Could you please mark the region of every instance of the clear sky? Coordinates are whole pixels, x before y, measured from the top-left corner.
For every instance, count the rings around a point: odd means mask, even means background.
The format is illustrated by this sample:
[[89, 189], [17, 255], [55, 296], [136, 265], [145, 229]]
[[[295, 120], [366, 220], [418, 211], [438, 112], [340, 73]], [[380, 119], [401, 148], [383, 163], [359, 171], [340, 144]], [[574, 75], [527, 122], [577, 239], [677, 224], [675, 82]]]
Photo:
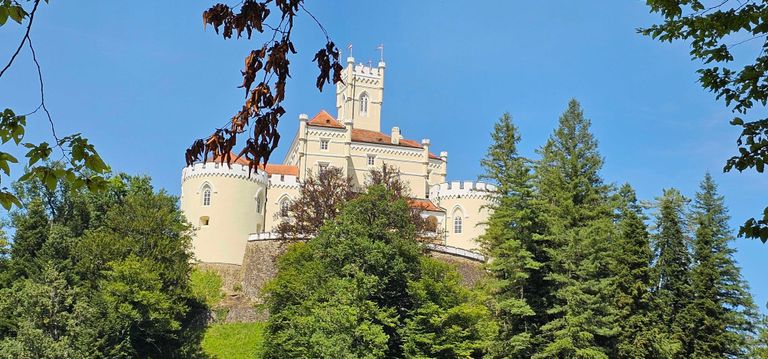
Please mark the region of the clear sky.
[[[606, 161], [602, 174], [608, 183], [631, 182], [641, 199], [650, 200], [671, 186], [692, 197], [705, 171], [711, 171], [726, 198], [734, 229], [747, 217], [758, 215], [768, 202], [768, 175], [722, 173], [723, 164], [734, 152], [738, 130], [728, 125], [730, 112], [697, 84], [697, 64], [690, 61], [686, 44], [663, 44], [637, 35], [635, 29], [658, 20], [641, 1], [567, 1], [535, 2], [485, 1], [481, 7], [467, 1], [307, 1], [307, 8], [314, 13], [341, 47], [351, 42], [357, 62], [378, 61], [377, 44], [384, 43], [387, 73], [382, 125], [384, 132], [398, 125], [408, 139], [430, 138], [434, 151], [449, 151], [449, 177], [454, 180], [475, 179], [480, 173], [479, 159], [484, 155], [494, 121], [505, 111], [510, 112], [522, 131], [522, 153], [535, 157], [535, 149], [544, 143], [571, 97], [581, 102]], [[84, 4], [57, 0], [41, 6], [32, 35], [46, 82], [47, 103], [60, 133], [81, 132], [92, 141], [114, 170], [151, 176], [156, 186], [178, 195], [185, 147], [223, 123], [244, 103], [240, 72], [246, 52], [261, 45], [257, 40], [224, 40], [202, 26], [201, 13], [214, 2], [97, 1]], [[313, 87], [317, 69], [310, 59], [325, 40], [316, 25], [306, 15], [296, 24], [295, 43], [300, 52], [292, 58], [292, 79], [288, 85], [285, 115], [279, 126], [285, 138], [276, 158], [280, 159], [298, 127], [298, 113], [313, 114], [322, 109], [334, 110], [333, 90], [320, 93]], [[38, 99], [35, 73], [27, 50], [0, 82], [0, 106], [27, 113], [36, 107]], [[768, 246], [738, 238], [736, 257], [761, 307], [768, 301], [768, 266], [764, 265]], [[0, 30], [0, 59], [4, 63], [22, 36], [21, 27], [6, 23]], [[37, 115], [30, 118], [30, 133], [48, 134], [45, 119]]]

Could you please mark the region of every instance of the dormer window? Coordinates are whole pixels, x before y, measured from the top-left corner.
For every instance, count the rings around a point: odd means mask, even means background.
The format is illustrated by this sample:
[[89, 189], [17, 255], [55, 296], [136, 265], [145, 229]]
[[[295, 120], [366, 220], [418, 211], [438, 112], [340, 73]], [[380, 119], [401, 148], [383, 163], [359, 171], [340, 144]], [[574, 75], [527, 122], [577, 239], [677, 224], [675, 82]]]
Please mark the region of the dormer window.
[[360, 95], [360, 114], [363, 115], [367, 115], [368, 111], [369, 98], [368, 94], [364, 92], [364, 93]]
[[320, 142], [320, 149], [326, 151], [328, 150], [329, 142], [329, 140], [327, 139], [321, 139]]

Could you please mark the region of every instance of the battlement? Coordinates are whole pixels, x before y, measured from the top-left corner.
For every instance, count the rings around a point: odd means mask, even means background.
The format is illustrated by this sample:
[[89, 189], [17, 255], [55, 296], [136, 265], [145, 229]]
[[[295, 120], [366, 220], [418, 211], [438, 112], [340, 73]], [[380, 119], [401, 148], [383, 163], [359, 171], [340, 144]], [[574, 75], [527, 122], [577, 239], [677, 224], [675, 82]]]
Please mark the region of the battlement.
[[300, 184], [298, 177], [293, 175], [277, 174], [269, 174], [268, 177], [269, 185], [273, 187], [298, 187]]
[[482, 182], [466, 181], [453, 181], [431, 186], [429, 192], [430, 199], [435, 199], [453, 197], [491, 197], [495, 196], [496, 186]]
[[208, 162], [206, 163], [197, 163], [191, 166], [185, 167], [182, 171], [182, 182], [192, 178], [217, 176], [238, 178], [258, 183], [267, 184], [267, 174], [260, 170], [253, 172], [249, 172], [249, 167], [241, 164], [233, 163], [230, 166], [216, 162]]
[[353, 67], [353, 72], [355, 75], [374, 76], [379, 77], [383, 75], [385, 67], [380, 66], [384, 63], [380, 63], [378, 67], [374, 67], [366, 65], [359, 63]]

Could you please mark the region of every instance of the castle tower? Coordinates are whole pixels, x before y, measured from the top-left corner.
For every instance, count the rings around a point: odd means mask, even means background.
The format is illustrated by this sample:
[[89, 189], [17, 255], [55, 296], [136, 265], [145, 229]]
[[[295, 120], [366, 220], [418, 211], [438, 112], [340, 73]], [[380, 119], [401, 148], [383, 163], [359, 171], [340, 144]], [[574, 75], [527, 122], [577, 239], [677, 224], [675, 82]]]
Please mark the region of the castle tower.
[[343, 82], [337, 83], [336, 96], [337, 118], [342, 124], [350, 120], [355, 128], [380, 132], [381, 113], [383, 98], [385, 63], [381, 60], [376, 67], [368, 66], [361, 64], [355, 64], [355, 59], [350, 56], [347, 60], [347, 65], [343, 72], [342, 77]]
[[241, 265], [249, 234], [261, 232], [265, 224], [267, 177], [264, 172], [250, 173], [246, 161], [242, 159], [228, 166], [218, 161], [194, 164], [183, 169], [182, 174], [181, 208], [188, 221], [193, 225], [195, 232], [193, 239], [193, 252], [197, 260], [209, 263], [224, 263]]

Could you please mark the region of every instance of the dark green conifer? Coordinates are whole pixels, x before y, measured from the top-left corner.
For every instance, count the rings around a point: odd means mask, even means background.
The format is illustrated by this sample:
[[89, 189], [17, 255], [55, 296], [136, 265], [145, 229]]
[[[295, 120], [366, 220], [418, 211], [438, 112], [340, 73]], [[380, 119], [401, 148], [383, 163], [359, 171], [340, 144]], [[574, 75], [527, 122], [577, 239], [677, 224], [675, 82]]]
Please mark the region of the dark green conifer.
[[734, 250], [729, 245], [733, 238], [728, 223], [729, 218], [723, 197], [718, 194], [716, 184], [708, 172], [701, 183], [693, 205], [692, 222], [695, 233], [693, 241], [693, 267], [691, 273], [691, 296], [693, 300], [684, 313], [681, 323], [685, 323], [684, 349], [689, 358], [723, 358], [743, 356], [747, 350], [749, 338], [746, 334], [752, 330], [756, 309], [746, 283], [741, 276], [740, 269], [735, 263], [733, 257]]
[[498, 324], [499, 332], [493, 343], [491, 354], [495, 357], [511, 357], [528, 358], [532, 354], [533, 342], [538, 337], [538, 329], [545, 314], [540, 291], [543, 280], [540, 270], [543, 253], [537, 247], [533, 237], [541, 231], [539, 214], [533, 207], [534, 190], [528, 160], [517, 153], [517, 145], [521, 137], [509, 114], [505, 113], [495, 125], [491, 145], [481, 163], [485, 170], [483, 178], [491, 181], [497, 186], [498, 200], [492, 207], [493, 211], [489, 219], [486, 232], [480, 239], [486, 255], [492, 259], [486, 264], [491, 276], [488, 286], [492, 311]]
[[690, 305], [691, 292], [690, 269], [691, 258], [688, 249], [688, 240], [685, 233], [685, 223], [684, 212], [687, 199], [681, 195], [679, 191], [674, 189], [664, 189], [662, 197], [658, 199], [658, 210], [656, 222], [656, 233], [654, 237], [656, 260], [654, 271], [654, 293], [655, 297], [654, 308], [654, 318], [662, 332], [663, 336], [673, 342], [675, 347], [671, 351], [677, 353], [676, 357], [684, 357], [685, 349], [681, 347], [684, 340], [683, 329], [686, 325], [680, 315], [684, 309]]
[[616, 338], [614, 358], [657, 358], [662, 357], [657, 333], [654, 329], [653, 320], [650, 316], [652, 300], [650, 289], [652, 284], [651, 266], [653, 255], [651, 249], [649, 235], [645, 222], [645, 217], [637, 201], [635, 191], [628, 183], [620, 188], [618, 195], [617, 235], [613, 250], [612, 272], [614, 276], [615, 290], [614, 304], [618, 312], [619, 333]]
[[542, 209], [546, 226], [545, 234], [538, 239], [550, 259], [545, 265], [547, 285], [552, 296], [547, 304], [548, 321], [541, 329], [543, 342], [533, 357], [562, 357], [607, 358], [612, 349], [610, 344], [617, 332], [615, 311], [611, 303], [612, 294], [609, 253], [613, 231], [612, 210], [608, 200], [609, 187], [604, 184], [599, 174], [603, 161], [597, 150], [597, 142], [589, 131], [590, 121], [585, 118], [578, 102], [571, 100], [565, 113], [560, 117], [559, 126], [541, 150], [542, 158], [536, 167], [536, 182], [539, 193], [538, 201]]

